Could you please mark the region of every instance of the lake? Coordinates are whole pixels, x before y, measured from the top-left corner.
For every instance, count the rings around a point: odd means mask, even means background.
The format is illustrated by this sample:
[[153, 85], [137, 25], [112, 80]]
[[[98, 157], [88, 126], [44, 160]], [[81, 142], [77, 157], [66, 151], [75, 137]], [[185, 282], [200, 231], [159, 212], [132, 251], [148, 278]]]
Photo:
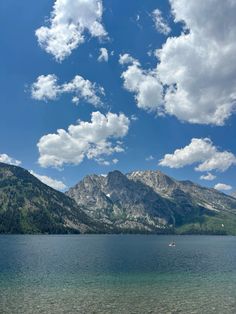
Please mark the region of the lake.
[[[236, 237], [212, 236], [171, 236], [149, 235], [33, 235], [1, 235], [0, 240], [0, 313], [103, 313], [236, 313]], [[167, 246], [172, 240], [176, 240], [176, 247]]]

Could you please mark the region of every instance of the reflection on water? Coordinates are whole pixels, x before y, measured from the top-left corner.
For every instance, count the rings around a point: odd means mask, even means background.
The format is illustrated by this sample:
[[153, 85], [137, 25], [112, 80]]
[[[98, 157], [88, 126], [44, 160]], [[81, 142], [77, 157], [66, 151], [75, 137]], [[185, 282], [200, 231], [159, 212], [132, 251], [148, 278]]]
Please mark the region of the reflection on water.
[[[0, 313], [160, 313], [236, 313], [236, 237], [200, 236], [175, 236], [113, 235], [37, 236], [24, 236], [0, 236]], [[167, 246], [172, 240], [176, 240], [176, 247]]]

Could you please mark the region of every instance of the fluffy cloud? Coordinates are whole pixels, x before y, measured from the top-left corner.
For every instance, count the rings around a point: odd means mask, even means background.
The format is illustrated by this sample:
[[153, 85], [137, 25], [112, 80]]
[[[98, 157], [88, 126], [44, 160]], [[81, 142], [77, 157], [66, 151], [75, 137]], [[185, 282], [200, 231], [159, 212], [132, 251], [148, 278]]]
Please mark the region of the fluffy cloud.
[[105, 48], [100, 48], [100, 54], [98, 58], [98, 61], [101, 62], [103, 61], [108, 62], [109, 57], [108, 50]]
[[57, 61], [61, 61], [65, 58], [70, 55], [72, 51], [85, 41], [85, 33], [88, 32], [91, 36], [100, 38], [106, 36], [107, 34], [101, 22], [103, 10], [102, 0], [56, 0], [53, 7], [50, 20], [50, 27], [43, 26], [36, 30], [36, 34], [40, 46], [49, 53], [53, 55]]
[[216, 176], [210, 173], [208, 173], [205, 175], [200, 176], [200, 179], [203, 180], [211, 181], [215, 179], [216, 177]]
[[15, 159], [6, 154], [0, 154], [0, 162], [5, 163], [12, 165], [14, 165], [19, 166], [21, 163], [21, 161]]
[[119, 63], [122, 65], [136, 63], [138, 66], [140, 63], [138, 61], [127, 53], [126, 53], [122, 55], [119, 55]]
[[218, 152], [216, 151], [213, 155], [202, 163], [197, 167], [196, 168], [197, 171], [208, 171], [215, 170], [224, 171], [228, 169], [231, 165], [235, 165], [236, 163], [236, 157], [230, 152], [225, 151], [223, 152]]
[[227, 151], [220, 152], [213, 144], [209, 138], [200, 139], [194, 138], [191, 141], [191, 143], [183, 148], [175, 150], [173, 154], [166, 154], [163, 159], [159, 163], [159, 165], [168, 167], [173, 168], [180, 168], [184, 166], [198, 163], [198, 166], [194, 168], [197, 171], [209, 171], [213, 170], [224, 171], [228, 169], [231, 166], [236, 164], [236, 157], [231, 153]]
[[65, 164], [73, 164], [77, 165], [81, 163], [85, 157], [96, 160], [106, 155], [109, 156], [115, 153], [123, 152], [124, 150], [121, 143], [118, 139], [124, 137], [128, 132], [130, 121], [123, 113], [118, 115], [109, 112], [106, 116], [99, 112], [93, 112], [91, 118], [91, 122], [78, 121], [78, 124], [69, 126], [68, 131], [61, 129], [57, 130], [57, 133], [45, 135], [39, 141], [37, 145], [40, 153], [39, 162], [41, 166], [46, 167], [50, 166], [59, 167]]
[[[236, 65], [235, 61], [236, 49], [236, 22], [235, 17], [236, 5], [236, 1], [228, 0], [221, 2], [217, 0], [195, 1], [196, 0], [171, 0], [170, 2], [175, 22], [181, 22], [185, 25], [183, 31], [179, 37], [169, 37], [161, 48], [156, 53], [158, 60], [157, 67], [148, 71], [141, 70], [141, 65], [136, 63], [131, 66], [122, 74], [125, 88], [130, 91], [135, 93], [137, 105], [145, 109], [149, 109], [148, 103], [152, 102], [151, 108], [159, 112], [162, 105], [161, 113], [176, 116], [179, 120], [193, 123], [219, 125], [223, 125], [236, 108]], [[142, 84], [146, 86], [145, 93], [140, 92]], [[139, 94], [143, 93], [142, 104], [140, 104]], [[154, 102], [153, 94], [154, 95], [153, 89], [154, 85], [156, 93]]]
[[232, 186], [222, 183], [219, 183], [215, 185], [214, 188], [214, 189], [218, 190], [222, 190], [223, 191], [224, 190], [225, 191], [233, 189], [232, 188]]
[[50, 74], [45, 76], [43, 75], [39, 76], [36, 81], [32, 84], [31, 91], [31, 95], [33, 99], [46, 101], [49, 100], [55, 100], [61, 95], [65, 93], [70, 93], [74, 94], [72, 101], [77, 104], [82, 100], [83, 100], [96, 106], [101, 105], [102, 103], [100, 96], [104, 95], [104, 89], [96, 84], [89, 81], [78, 75], [75, 76], [74, 79], [67, 83], [62, 84], [58, 84], [58, 80], [57, 76], [53, 74]]
[[51, 100], [55, 100], [60, 93], [60, 87], [58, 84], [58, 80], [57, 76], [53, 74], [50, 74], [45, 76], [43, 75], [39, 76], [36, 81], [36, 82], [32, 84], [31, 91], [32, 98], [38, 100], [45, 100], [43, 101]]
[[150, 71], [142, 69], [138, 61], [127, 54], [121, 55], [119, 60], [120, 64], [130, 64], [127, 69], [127, 70], [122, 73], [121, 77], [124, 81], [124, 87], [129, 91], [134, 93], [137, 104], [138, 107], [149, 111], [157, 111], [161, 112], [162, 105], [158, 106], [157, 104], [162, 104], [162, 86], [158, 80], [156, 71]]
[[40, 175], [36, 173], [32, 170], [28, 171], [34, 176], [40, 180], [40, 181], [49, 186], [57, 190], [64, 190], [67, 186], [61, 181], [53, 179], [50, 177], [44, 175]]
[[162, 15], [162, 13], [159, 9], [155, 9], [152, 13], [153, 20], [155, 24], [156, 30], [160, 33], [165, 34], [163, 35], [168, 35], [171, 31], [171, 29], [168, 24], [165, 20]]
[[236, 51], [236, 22], [235, 18], [236, 2], [231, 0], [225, 0], [223, 3], [216, 0], [208, 0], [203, 2], [192, 0], [171, 0], [172, 10], [175, 18], [175, 22], [184, 22], [187, 32], [183, 33], [178, 37], [168, 38], [162, 49], [158, 51], [158, 55], [160, 62], [158, 66], [158, 72], [160, 79], [167, 87], [165, 98], [165, 108], [168, 113], [174, 115], [180, 119], [193, 123], [197, 123], [223, 125], [225, 121], [232, 113], [235, 108], [236, 92], [236, 63], [234, 62]]

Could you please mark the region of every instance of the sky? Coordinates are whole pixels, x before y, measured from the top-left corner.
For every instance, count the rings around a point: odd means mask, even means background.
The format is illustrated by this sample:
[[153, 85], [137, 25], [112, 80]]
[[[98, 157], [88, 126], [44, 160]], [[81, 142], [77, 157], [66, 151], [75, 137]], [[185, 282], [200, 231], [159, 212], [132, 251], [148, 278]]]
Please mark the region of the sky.
[[236, 124], [236, 19], [236, 0], [209, 0], [199, 1], [191, 0], [149, 1], [137, 0], [122, 1], [112, 0], [58, 0], [54, 1], [6, 0], [0, 2], [0, 41], [1, 45], [0, 74], [1, 91], [0, 96], [1, 111], [0, 116], [0, 161], [24, 167], [46, 184], [62, 191], [74, 185], [87, 174], [105, 174], [116, 169], [125, 173], [137, 170], [159, 170], [179, 180], [190, 180], [207, 187], [213, 187], [226, 193], [231, 193], [236, 190], [236, 148], [235, 144]]

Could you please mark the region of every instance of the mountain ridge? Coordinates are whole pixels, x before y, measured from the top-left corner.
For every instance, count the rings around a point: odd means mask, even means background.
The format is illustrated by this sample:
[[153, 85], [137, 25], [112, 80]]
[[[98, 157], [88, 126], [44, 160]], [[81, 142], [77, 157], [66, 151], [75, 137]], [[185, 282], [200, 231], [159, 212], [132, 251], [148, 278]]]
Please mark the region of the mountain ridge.
[[[226, 229], [220, 221], [225, 219], [235, 221], [236, 216], [236, 199], [214, 189], [208, 189], [188, 180], [178, 181], [166, 175], [158, 170], [135, 171], [124, 174], [116, 170], [109, 173], [105, 176], [97, 175], [87, 176], [77, 184], [65, 193], [72, 198], [80, 205], [84, 205], [86, 211], [91, 217], [115, 226], [122, 229], [126, 232], [138, 231], [155, 232], [170, 232], [174, 229], [178, 232], [193, 232], [207, 233], [214, 232], [222, 234], [227, 233]], [[190, 225], [185, 231], [183, 225]], [[215, 225], [218, 218], [217, 226], [212, 227], [213, 221]], [[230, 226], [230, 232], [232, 232], [232, 226]]]
[[87, 175], [73, 187], [69, 189], [66, 193], [62, 193], [44, 184], [26, 170], [20, 167], [0, 163], [0, 233], [141, 233], [214, 234], [236, 234], [236, 199], [230, 196], [213, 189], [206, 188], [187, 180], [179, 181], [159, 171], [148, 170], [144, 171], [135, 171], [124, 174], [117, 170], [110, 172], [106, 175]]
[[18, 166], [10, 165], [4, 163], [0, 163], [0, 233], [84, 233], [99, 232], [99, 224], [96, 224], [74, 201], [61, 192], [57, 191], [38, 180], [35, 176], [31, 175], [27, 170]]

